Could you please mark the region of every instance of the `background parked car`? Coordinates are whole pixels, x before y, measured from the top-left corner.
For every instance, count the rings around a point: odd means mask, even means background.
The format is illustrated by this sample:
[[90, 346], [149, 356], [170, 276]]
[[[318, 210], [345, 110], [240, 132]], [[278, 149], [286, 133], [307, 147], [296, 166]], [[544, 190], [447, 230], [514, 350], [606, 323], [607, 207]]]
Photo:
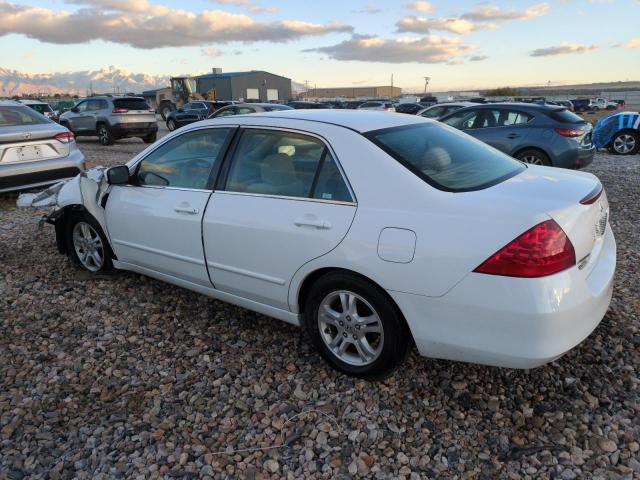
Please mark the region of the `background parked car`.
[[33, 188], [54, 183], [62, 179], [73, 177], [85, 169], [84, 156], [76, 146], [73, 133], [34, 110], [25, 105], [15, 101], [0, 101], [0, 192]]
[[593, 159], [595, 151], [591, 136], [592, 126], [582, 118], [565, 108], [545, 105], [518, 103], [495, 103], [463, 108], [442, 118], [442, 122], [459, 129], [472, 136], [526, 163], [577, 169], [588, 165]]
[[166, 124], [168, 129], [172, 131], [185, 125], [201, 120], [205, 119], [213, 113], [221, 108], [238, 103], [234, 101], [192, 101], [177, 109], [170, 112], [166, 118]]
[[126, 96], [119, 97], [107, 96], [97, 96], [82, 100], [73, 108], [60, 116], [60, 123], [66, 127], [78, 136], [98, 136], [101, 144], [106, 146], [111, 145], [118, 139], [130, 137], [139, 137], [146, 143], [152, 143], [156, 141], [158, 128], [154, 109], [150, 107], [142, 97]]
[[459, 109], [476, 105], [475, 103], [471, 102], [451, 102], [449, 103], [438, 104], [425, 108], [421, 109], [417, 114], [426, 118], [439, 119]]
[[18, 101], [25, 105], [52, 120], [56, 122], [58, 121], [58, 116], [56, 113], [48, 103], [39, 100], [24, 99]]
[[287, 103], [288, 106], [294, 109], [330, 109], [334, 106], [329, 103], [324, 103], [304, 101], [292, 101]]
[[357, 107], [358, 110], [376, 110], [388, 112], [395, 112], [396, 110], [392, 102], [390, 101], [369, 101], [362, 104]]
[[292, 110], [294, 109], [287, 105], [268, 103], [242, 103], [221, 108], [209, 116], [208, 118], [213, 118], [246, 114], [275, 111]]
[[618, 103], [614, 101], [610, 101], [606, 99], [602, 98], [597, 98], [592, 100], [592, 104], [593, 104], [595, 110], [616, 110], [618, 107]]
[[414, 115], [419, 113], [419, 112], [424, 110], [429, 105], [420, 103], [419, 101], [415, 103], [400, 103], [395, 105], [395, 109], [396, 113], [401, 113]]
[[640, 114], [633, 112], [624, 112], [601, 118], [596, 125], [593, 131], [594, 144], [599, 148], [608, 148], [612, 153], [622, 155], [631, 155], [637, 153], [640, 149]]
[[568, 100], [549, 100], [551, 101], [546, 101], [546, 104], [551, 105], [564, 107], [571, 111], [576, 111], [572, 102]]
[[586, 98], [578, 98], [580, 99], [575, 99], [571, 100], [571, 102], [574, 106], [574, 111], [577, 112], [584, 112], [588, 111], [593, 108], [592, 107], [592, 103], [590, 99]]

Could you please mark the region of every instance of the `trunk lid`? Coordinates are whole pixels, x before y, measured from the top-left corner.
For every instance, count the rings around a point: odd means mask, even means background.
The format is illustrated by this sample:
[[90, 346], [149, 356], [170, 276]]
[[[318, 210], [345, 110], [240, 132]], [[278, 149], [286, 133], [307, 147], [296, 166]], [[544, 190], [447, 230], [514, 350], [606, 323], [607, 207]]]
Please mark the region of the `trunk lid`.
[[504, 195], [505, 199], [514, 207], [532, 214], [544, 212], [559, 224], [572, 242], [576, 255], [576, 261], [580, 269], [587, 275], [596, 260], [608, 222], [609, 208], [607, 197], [604, 191], [596, 201], [590, 204], [583, 204], [579, 202], [600, 185], [598, 178], [588, 173], [549, 167], [529, 166], [526, 171], [490, 189], [495, 194]]
[[56, 124], [48, 123], [27, 126], [22, 125], [14, 126], [8, 126], [0, 128], [0, 163], [22, 162], [53, 159], [68, 156], [74, 142], [61, 142], [54, 136], [67, 131]]

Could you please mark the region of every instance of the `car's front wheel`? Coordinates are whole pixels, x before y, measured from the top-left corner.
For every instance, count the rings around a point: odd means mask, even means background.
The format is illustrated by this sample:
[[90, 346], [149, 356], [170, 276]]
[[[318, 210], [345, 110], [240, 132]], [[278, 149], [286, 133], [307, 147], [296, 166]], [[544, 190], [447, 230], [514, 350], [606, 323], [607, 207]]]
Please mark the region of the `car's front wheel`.
[[166, 123], [169, 131], [173, 131], [176, 130], [177, 126], [175, 120], [171, 119], [168, 119]]
[[357, 276], [335, 271], [322, 277], [313, 286], [305, 304], [305, 326], [314, 345], [326, 361], [337, 370], [347, 374], [363, 378], [379, 378], [391, 373], [406, 356], [410, 338], [410, 334], [402, 316], [389, 298], [376, 286]]
[[624, 131], [616, 134], [611, 143], [611, 148], [612, 153], [620, 155], [631, 155], [637, 153], [640, 149], [640, 135], [634, 131]]
[[83, 212], [78, 212], [69, 217], [66, 227], [66, 232], [67, 252], [73, 263], [83, 269], [93, 273], [106, 273], [113, 269], [111, 250], [101, 228], [95, 219], [91, 216]]

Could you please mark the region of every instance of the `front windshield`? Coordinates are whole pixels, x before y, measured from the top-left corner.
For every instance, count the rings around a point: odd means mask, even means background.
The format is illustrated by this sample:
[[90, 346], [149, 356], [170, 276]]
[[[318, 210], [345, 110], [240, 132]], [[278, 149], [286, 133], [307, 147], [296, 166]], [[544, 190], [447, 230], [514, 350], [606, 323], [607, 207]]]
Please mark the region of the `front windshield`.
[[522, 163], [483, 143], [467, 135], [452, 128], [432, 122], [421, 124], [390, 128], [370, 132], [364, 135], [418, 176], [436, 188], [447, 191], [466, 191], [479, 190], [497, 184], [522, 172], [526, 168]]

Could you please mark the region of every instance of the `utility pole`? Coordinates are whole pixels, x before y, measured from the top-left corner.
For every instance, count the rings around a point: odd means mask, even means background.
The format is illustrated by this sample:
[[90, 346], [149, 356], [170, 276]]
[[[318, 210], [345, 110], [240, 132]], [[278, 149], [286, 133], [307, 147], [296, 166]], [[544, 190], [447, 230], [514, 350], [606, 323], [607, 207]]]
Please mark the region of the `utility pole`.
[[427, 93], [427, 89], [429, 82], [431, 78], [432, 77], [425, 76], [424, 78], [425, 82], [424, 91], [425, 95]]

